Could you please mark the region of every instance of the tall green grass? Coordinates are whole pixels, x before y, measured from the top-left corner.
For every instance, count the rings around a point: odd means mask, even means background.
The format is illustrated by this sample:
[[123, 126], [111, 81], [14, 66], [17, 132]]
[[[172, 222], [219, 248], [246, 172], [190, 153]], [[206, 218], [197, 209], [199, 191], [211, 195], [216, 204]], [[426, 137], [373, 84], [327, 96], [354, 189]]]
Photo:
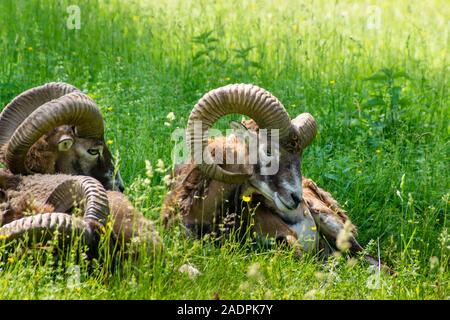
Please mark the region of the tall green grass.
[[[367, 283], [375, 279], [362, 261], [355, 266], [344, 259], [333, 259], [325, 265], [314, 258], [295, 259], [289, 251], [278, 249], [256, 251], [231, 243], [220, 248], [184, 237], [182, 230], [162, 231], [167, 249], [164, 258], [157, 263], [145, 260], [108, 275], [89, 276], [81, 266], [81, 283], [76, 286], [67, 286], [68, 275], [64, 270], [54, 276], [51, 259], [33, 259], [18, 253], [3, 254], [0, 263], [0, 298], [212, 298], [216, 292], [223, 298], [426, 298], [448, 299], [450, 294], [449, 259], [449, 129], [448, 62], [450, 8], [445, 1], [408, 2], [352, 1], [152, 1], [84, 0], [74, 1], [1, 0], [0, 9], [0, 105], [4, 105], [25, 89], [50, 81], [66, 81], [88, 92], [102, 108], [112, 149], [119, 155], [121, 172], [128, 186], [127, 193], [149, 218], [156, 219], [166, 190], [163, 178], [170, 170], [146, 177], [145, 159], [155, 167], [160, 158], [168, 169], [171, 163], [171, 132], [177, 127], [183, 127], [194, 104], [208, 90], [228, 83], [251, 82], [269, 90], [283, 102], [292, 117], [305, 110], [313, 114], [319, 125], [318, 137], [305, 153], [302, 168], [304, 174], [329, 191], [343, 205], [358, 228], [360, 242], [375, 254], [379, 243], [381, 255], [399, 274], [395, 277], [383, 276], [377, 289]], [[81, 30], [71, 30], [66, 27], [67, 6], [77, 4], [81, 11]], [[202, 271], [194, 280], [177, 271], [187, 261]], [[168, 126], [164, 125], [168, 112], [174, 112], [176, 119]]]

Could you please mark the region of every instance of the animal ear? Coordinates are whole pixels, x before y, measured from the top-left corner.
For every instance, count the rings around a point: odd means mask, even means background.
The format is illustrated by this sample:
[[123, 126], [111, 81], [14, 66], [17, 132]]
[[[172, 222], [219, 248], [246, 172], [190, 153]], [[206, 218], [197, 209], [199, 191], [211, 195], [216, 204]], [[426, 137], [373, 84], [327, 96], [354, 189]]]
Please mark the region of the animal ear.
[[58, 143], [58, 150], [64, 152], [70, 150], [70, 149], [72, 146], [74, 141], [72, 137], [68, 135], [62, 135], [59, 140]]
[[236, 121], [235, 122], [234, 120], [229, 122], [229, 125], [231, 129], [239, 130], [243, 130], [247, 131], [248, 129], [243, 123]]
[[[236, 121], [230, 121], [229, 124], [230, 128], [234, 130], [237, 136], [243, 136], [241, 135], [247, 136], [253, 139], [257, 139], [258, 134], [257, 133], [257, 132], [252, 129], [247, 127], [244, 123]], [[232, 138], [236, 136], [234, 135], [230, 135], [233, 136], [233, 137], [229, 137], [229, 139], [234, 139]]]

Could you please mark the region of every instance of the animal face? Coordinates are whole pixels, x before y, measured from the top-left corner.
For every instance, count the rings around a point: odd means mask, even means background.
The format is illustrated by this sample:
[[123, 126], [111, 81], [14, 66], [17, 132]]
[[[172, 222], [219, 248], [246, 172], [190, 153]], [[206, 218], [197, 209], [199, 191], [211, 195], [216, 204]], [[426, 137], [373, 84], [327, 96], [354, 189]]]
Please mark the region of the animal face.
[[56, 146], [54, 151], [57, 155], [55, 162], [55, 172], [76, 175], [81, 175], [90, 176], [98, 180], [108, 190], [116, 190], [123, 191], [124, 187], [119, 171], [115, 172], [112, 155], [103, 140], [81, 138], [77, 137], [72, 127], [68, 126], [62, 126], [55, 129], [52, 133], [47, 136], [47, 142], [49, 146]]
[[[286, 221], [295, 221], [299, 211], [297, 210], [303, 197], [302, 193], [301, 176], [301, 167], [302, 149], [297, 147], [289, 147], [282, 141], [278, 144], [270, 138], [265, 139], [261, 139], [262, 135], [258, 135], [259, 130], [253, 121], [244, 121], [242, 124], [232, 123], [232, 127], [235, 129], [247, 130], [247, 133], [257, 140], [257, 159], [256, 163], [252, 165], [250, 160], [245, 171], [252, 173], [248, 183], [250, 187], [247, 191], [251, 192], [255, 192], [262, 195], [267, 199]], [[247, 152], [247, 157], [250, 157], [252, 150], [245, 145]], [[229, 167], [229, 170], [236, 172], [239, 168]]]
[[287, 218], [289, 218], [289, 213], [296, 211], [302, 199], [301, 175], [301, 171], [300, 167], [301, 163], [301, 155], [297, 153], [291, 153], [283, 150], [277, 155], [272, 154], [273, 161], [278, 162], [278, 172], [272, 175], [262, 175], [263, 167], [268, 165], [260, 162], [255, 166], [255, 170], [248, 183], [257, 190], [256, 191], [272, 202], [275, 207]]

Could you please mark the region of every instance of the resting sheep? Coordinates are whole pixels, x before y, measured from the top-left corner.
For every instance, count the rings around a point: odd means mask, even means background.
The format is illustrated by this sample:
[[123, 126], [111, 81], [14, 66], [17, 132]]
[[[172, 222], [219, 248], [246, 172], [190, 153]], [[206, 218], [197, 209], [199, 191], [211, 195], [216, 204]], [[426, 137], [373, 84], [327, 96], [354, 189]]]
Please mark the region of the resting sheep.
[[[39, 237], [38, 241], [46, 241], [52, 238], [56, 230], [64, 236], [70, 237], [73, 232], [82, 236], [91, 252], [96, 252], [100, 234], [104, 232], [107, 223], [111, 218], [113, 239], [112, 245], [120, 247], [124, 245], [126, 254], [131, 244], [145, 245], [149, 253], [154, 253], [160, 251], [162, 246], [160, 238], [152, 223], [143, 216], [121, 193], [112, 191], [107, 192], [99, 182], [91, 177], [81, 176], [55, 175], [39, 175], [24, 176], [12, 175], [4, 170], [0, 170], [0, 189], [2, 196], [0, 200], [0, 239], [9, 241], [31, 235], [35, 237]], [[71, 213], [74, 207], [82, 208], [83, 216], [82, 220]]]
[[[316, 124], [314, 119], [309, 113], [302, 113], [291, 121], [286, 111], [280, 102], [268, 92], [256, 86], [244, 84], [235, 84], [216, 89], [203, 96], [191, 112], [188, 122], [187, 139], [191, 152], [191, 163], [176, 166], [174, 170], [174, 181], [163, 205], [162, 212], [162, 220], [167, 225], [179, 216], [187, 228], [197, 234], [212, 232], [219, 233], [227, 223], [233, 226], [247, 226], [250, 219], [250, 213], [254, 214], [254, 229], [259, 238], [274, 237], [292, 244], [300, 244], [303, 251], [322, 249], [330, 253], [340, 232], [347, 231], [351, 251], [363, 250], [355, 239], [356, 229], [350, 222], [347, 216], [330, 194], [321, 189], [311, 180], [303, 178], [300, 169], [303, 150], [311, 143], [316, 133]], [[264, 150], [271, 149], [259, 140], [257, 164], [249, 164], [249, 152], [246, 143], [233, 137], [208, 139], [208, 131], [217, 120], [230, 113], [239, 113], [250, 117], [254, 120], [232, 124], [256, 136], [259, 128], [270, 129], [279, 129], [279, 151], [272, 148], [272, 162], [277, 162], [278, 170], [274, 175], [264, 175], [263, 171], [267, 164], [267, 154]], [[238, 152], [245, 151], [245, 164], [236, 164], [223, 161], [221, 165], [212, 160], [218, 149], [224, 155], [231, 150], [235, 159]], [[201, 158], [206, 147], [210, 152], [204, 152], [203, 162], [196, 161]], [[196, 123], [200, 122], [201, 132], [196, 131]], [[246, 195], [253, 194], [251, 201]], [[201, 149], [194, 146], [201, 145]]]
[[[117, 189], [123, 192], [124, 188], [119, 171], [115, 175], [112, 157], [104, 141], [104, 130], [102, 117], [96, 104], [87, 96], [71, 85], [63, 83], [50, 83], [29, 90], [21, 94], [8, 104], [0, 115], [0, 161], [2, 158], [11, 172], [24, 174], [41, 173], [52, 174], [57, 173], [90, 176], [100, 181], [106, 189]], [[131, 243], [148, 244], [147, 249], [154, 250], [161, 247], [161, 242], [152, 222], [132, 206], [126, 197], [118, 192], [107, 192], [113, 221], [113, 233], [117, 239], [116, 244], [124, 245], [128, 248]], [[32, 209], [18, 206], [7, 215], [3, 214], [5, 223], [18, 219], [23, 211], [39, 211], [53, 212], [44, 205]], [[69, 179], [69, 177], [57, 174], [46, 179], [50, 186], [55, 184], [60, 179]], [[36, 188], [26, 186], [18, 191], [18, 195], [36, 193]], [[3, 170], [3, 177], [10, 176], [3, 182], [8, 184], [18, 178]], [[1, 186], [0, 195], [8, 196], [1, 189], [14, 189], [7, 185]], [[37, 175], [35, 180], [32, 176], [22, 179], [34, 181], [41, 176]], [[19, 201], [23, 206], [25, 201]]]
[[120, 173], [114, 169], [113, 158], [104, 141], [104, 126], [102, 116], [95, 102], [75, 87], [64, 83], [49, 83], [44, 85], [27, 90], [12, 100], [3, 110], [0, 115], [0, 162], [4, 162], [9, 170], [14, 174], [31, 174], [35, 173], [48, 174], [61, 173], [66, 174], [91, 176], [99, 181], [109, 190], [116, 188], [122, 192], [124, 188]]

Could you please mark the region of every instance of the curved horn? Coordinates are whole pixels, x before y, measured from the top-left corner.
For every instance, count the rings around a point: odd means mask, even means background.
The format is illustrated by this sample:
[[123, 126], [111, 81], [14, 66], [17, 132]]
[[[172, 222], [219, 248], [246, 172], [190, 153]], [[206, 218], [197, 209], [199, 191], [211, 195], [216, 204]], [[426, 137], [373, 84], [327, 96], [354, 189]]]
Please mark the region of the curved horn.
[[[54, 207], [56, 212], [50, 213], [39, 214], [22, 218], [0, 227], [0, 240], [4, 239], [7, 241], [23, 238], [27, 235], [38, 237], [40, 241], [48, 240], [52, 238], [55, 232], [59, 232], [64, 236], [70, 236], [74, 233], [78, 235], [83, 235], [84, 239], [88, 244], [92, 244], [96, 238], [96, 231], [105, 226], [108, 218], [109, 211], [109, 204], [107, 194], [102, 185], [96, 180], [90, 177], [78, 176], [73, 176], [59, 184], [52, 192], [45, 202], [46, 204], [50, 204]], [[82, 201], [85, 201], [83, 219], [77, 218], [63, 212], [68, 210]]]
[[82, 138], [103, 138], [104, 130], [104, 126], [102, 116], [100, 111], [96, 104], [86, 95], [80, 92], [73, 92], [48, 102], [37, 109], [28, 117], [22, 123], [14, 133], [9, 142], [6, 150], [5, 159], [7, 165], [11, 172], [15, 174], [22, 173], [30, 173], [26, 167], [25, 160], [28, 151], [35, 142], [45, 134], [56, 127], [63, 125], [70, 125], [75, 126], [77, 135]]
[[74, 176], [63, 182], [57, 186], [44, 203], [54, 206], [56, 212], [65, 212], [77, 205], [83, 204], [84, 218], [87, 221], [92, 220], [98, 223], [102, 226], [105, 226], [109, 215], [109, 203], [106, 191], [99, 181], [93, 178], [85, 176]]
[[292, 120], [292, 124], [299, 130], [300, 144], [301, 148], [303, 149], [310, 145], [315, 137], [317, 133], [317, 126], [316, 122], [314, 118], [311, 114], [307, 113], [303, 113]]
[[[250, 117], [257, 123], [260, 128], [269, 129], [278, 129], [280, 140], [288, 136], [291, 131], [291, 124], [289, 116], [284, 107], [274, 96], [265, 90], [256, 86], [249, 84], [232, 84], [211, 91], [202, 97], [191, 112], [188, 122], [187, 135], [188, 146], [196, 162], [203, 158], [203, 151], [207, 147], [208, 141], [208, 131], [216, 121], [225, 115], [233, 113], [237, 113], [246, 115]], [[225, 170], [213, 162], [208, 152], [206, 155], [208, 164], [202, 163], [198, 167], [208, 176], [216, 180], [228, 183], [241, 183], [249, 178], [249, 174], [233, 173]], [[201, 130], [194, 130], [195, 123], [200, 123]], [[202, 144], [201, 150], [193, 146]]]
[[79, 90], [72, 85], [60, 82], [53, 82], [30, 89], [22, 93], [11, 101], [3, 110], [0, 114], [0, 148], [7, 144], [14, 132], [27, 117], [40, 106], [47, 102], [65, 95], [72, 92], [78, 92]]
[[28, 216], [14, 221], [0, 227], [0, 240], [4, 240], [7, 242], [17, 239], [22, 239], [27, 236], [36, 237], [41, 241], [44, 241], [52, 239], [55, 232], [58, 232], [64, 236], [71, 237], [73, 234], [82, 235], [86, 243], [89, 244], [95, 240], [95, 231], [89, 223], [85, 221], [64, 213], [59, 213], [56, 212], [52, 213], [39, 214], [32, 216]]

